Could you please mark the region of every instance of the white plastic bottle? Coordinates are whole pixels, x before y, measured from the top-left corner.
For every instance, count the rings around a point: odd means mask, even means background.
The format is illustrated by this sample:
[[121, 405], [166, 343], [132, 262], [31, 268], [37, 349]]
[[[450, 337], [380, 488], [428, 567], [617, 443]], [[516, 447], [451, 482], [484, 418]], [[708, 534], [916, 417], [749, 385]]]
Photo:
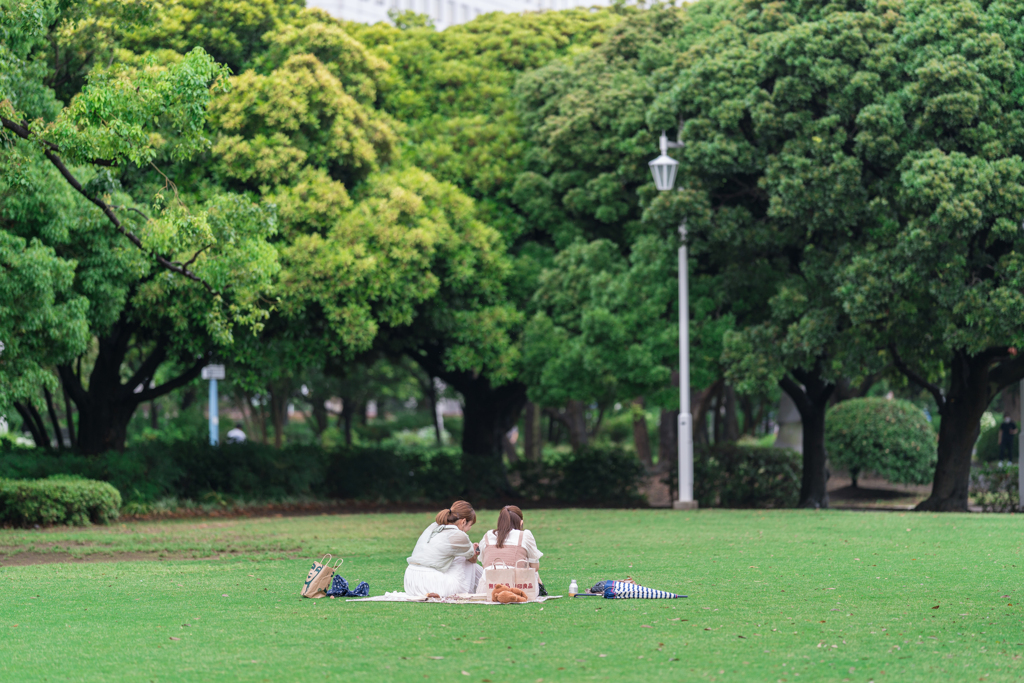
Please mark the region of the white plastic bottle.
[[576, 579], [572, 579], [569, 588], [569, 597], [575, 597], [578, 592], [578, 587]]

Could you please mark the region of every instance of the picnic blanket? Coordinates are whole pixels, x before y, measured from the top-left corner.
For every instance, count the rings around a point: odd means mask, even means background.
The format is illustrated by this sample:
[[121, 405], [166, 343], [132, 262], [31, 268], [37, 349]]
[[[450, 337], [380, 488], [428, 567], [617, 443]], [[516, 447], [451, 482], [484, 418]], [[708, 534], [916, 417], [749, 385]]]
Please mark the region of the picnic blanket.
[[[489, 594], [475, 594], [463, 593], [441, 598], [429, 598], [424, 595], [413, 595], [403, 592], [396, 591], [394, 592], [387, 592], [383, 595], [363, 598], [352, 598], [345, 601], [404, 602], [423, 602], [453, 604], [472, 604], [495, 605], [504, 604], [489, 600]], [[521, 604], [540, 603], [563, 596], [543, 596], [525, 603], [508, 603], [511, 604]]]

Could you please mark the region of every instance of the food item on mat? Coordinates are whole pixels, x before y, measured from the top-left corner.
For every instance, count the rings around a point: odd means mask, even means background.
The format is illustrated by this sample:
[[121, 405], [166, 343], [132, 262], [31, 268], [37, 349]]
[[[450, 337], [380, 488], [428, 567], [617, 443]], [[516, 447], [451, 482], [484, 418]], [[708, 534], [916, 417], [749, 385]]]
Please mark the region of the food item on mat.
[[431, 593], [427, 593], [426, 597], [429, 598], [438, 598], [438, 600], [441, 596], [440, 595], [436, 593], [430, 592]]
[[493, 601], [507, 604], [515, 602], [528, 602], [528, 597], [525, 592], [520, 589], [503, 584], [497, 584], [494, 589], [491, 596]]

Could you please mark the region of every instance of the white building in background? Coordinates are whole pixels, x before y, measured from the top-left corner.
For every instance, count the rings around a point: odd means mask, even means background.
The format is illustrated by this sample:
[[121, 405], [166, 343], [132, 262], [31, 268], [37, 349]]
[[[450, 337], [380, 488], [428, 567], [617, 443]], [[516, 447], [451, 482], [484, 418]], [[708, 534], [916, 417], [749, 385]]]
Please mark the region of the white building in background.
[[308, 0], [307, 6], [323, 9], [333, 16], [346, 20], [371, 24], [388, 20], [388, 9], [409, 10], [428, 15], [438, 29], [467, 22], [479, 15], [494, 12], [518, 13], [532, 11], [559, 10], [582, 6], [609, 5], [608, 0]]

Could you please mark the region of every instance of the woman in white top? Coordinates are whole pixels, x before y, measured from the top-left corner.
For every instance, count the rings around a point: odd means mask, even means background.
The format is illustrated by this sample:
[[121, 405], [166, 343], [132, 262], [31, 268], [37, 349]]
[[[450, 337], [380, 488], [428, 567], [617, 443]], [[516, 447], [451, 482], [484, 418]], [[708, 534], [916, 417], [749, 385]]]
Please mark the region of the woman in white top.
[[470, 504], [464, 501], [457, 501], [449, 508], [438, 513], [434, 521], [419, 537], [412, 554], [409, 558], [404, 580], [404, 592], [413, 595], [426, 595], [431, 593], [444, 597], [460, 593], [474, 593], [484, 570], [476, 563], [479, 551], [466, 534], [476, 520], [475, 512]]
[[522, 510], [518, 506], [510, 505], [504, 507], [500, 512], [496, 530], [491, 530], [485, 533], [479, 544], [481, 560], [484, 567], [489, 567], [500, 558], [508, 567], [514, 567], [518, 561], [526, 560], [532, 568], [539, 568], [539, 562], [543, 554], [538, 548], [532, 532], [525, 530]]

